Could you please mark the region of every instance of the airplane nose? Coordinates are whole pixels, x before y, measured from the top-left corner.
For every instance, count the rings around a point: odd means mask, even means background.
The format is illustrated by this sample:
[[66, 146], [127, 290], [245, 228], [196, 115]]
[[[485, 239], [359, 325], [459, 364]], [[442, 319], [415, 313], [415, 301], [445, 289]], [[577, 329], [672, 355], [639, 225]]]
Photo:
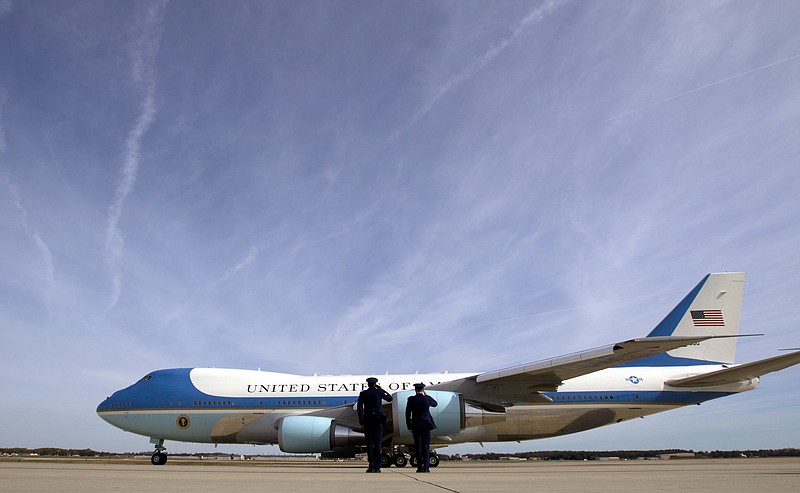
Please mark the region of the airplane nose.
[[118, 412], [126, 409], [124, 394], [120, 396], [120, 391], [114, 393], [111, 397], [108, 397], [97, 406], [96, 411], [99, 417], [103, 419], [106, 422], [118, 428], [125, 429], [125, 423], [127, 419], [126, 413]]
[[96, 409], [98, 416], [102, 418], [106, 421], [108, 421], [103, 413], [111, 409], [111, 399], [112, 398], [108, 397], [98, 405]]
[[131, 406], [125, 403], [133, 400], [129, 399], [128, 389], [123, 389], [115, 392], [104, 400], [99, 403], [96, 409], [97, 414], [106, 421], [110, 423], [109, 419], [114, 413], [111, 411], [119, 411]]

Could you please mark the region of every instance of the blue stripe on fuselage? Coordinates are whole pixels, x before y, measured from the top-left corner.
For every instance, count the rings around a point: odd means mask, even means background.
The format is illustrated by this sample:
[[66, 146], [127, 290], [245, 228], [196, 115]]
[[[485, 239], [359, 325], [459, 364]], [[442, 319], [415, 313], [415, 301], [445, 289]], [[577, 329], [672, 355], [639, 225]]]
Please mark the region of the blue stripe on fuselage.
[[679, 391], [614, 391], [610, 392], [596, 391], [586, 392], [553, 392], [545, 393], [546, 397], [552, 398], [554, 403], [561, 404], [599, 403], [597, 402], [626, 404], [637, 403], [662, 404], [698, 404], [710, 400], [735, 394], [737, 392], [701, 392]]
[[618, 365], [614, 368], [637, 367], [667, 367], [688, 366], [711, 365], [721, 365], [725, 363], [719, 362], [687, 358], [680, 358], [672, 356], [667, 353], [661, 353], [641, 359]]
[[234, 409], [296, 409], [300, 408], [317, 409], [327, 407], [333, 407], [354, 403], [357, 399], [357, 395], [334, 396], [316, 395], [289, 398], [281, 397], [234, 397], [210, 395], [200, 391], [192, 384], [190, 377], [191, 368], [181, 368], [154, 371], [132, 385], [116, 392], [98, 406], [97, 412], [142, 409]]

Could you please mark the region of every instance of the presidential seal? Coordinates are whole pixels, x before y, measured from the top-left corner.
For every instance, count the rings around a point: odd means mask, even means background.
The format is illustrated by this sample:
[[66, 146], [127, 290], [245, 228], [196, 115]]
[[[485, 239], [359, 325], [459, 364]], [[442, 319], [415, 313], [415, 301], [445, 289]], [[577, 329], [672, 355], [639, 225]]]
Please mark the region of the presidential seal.
[[190, 425], [190, 420], [188, 416], [184, 414], [181, 414], [176, 420], [176, 425], [181, 429], [187, 429]]

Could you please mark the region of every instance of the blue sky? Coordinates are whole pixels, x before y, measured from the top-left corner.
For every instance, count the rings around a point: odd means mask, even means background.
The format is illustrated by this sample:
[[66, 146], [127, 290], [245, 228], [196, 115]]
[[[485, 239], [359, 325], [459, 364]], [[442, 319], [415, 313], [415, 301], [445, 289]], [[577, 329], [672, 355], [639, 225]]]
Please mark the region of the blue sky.
[[[148, 439], [113, 429], [96, 416], [95, 407], [106, 396], [156, 368], [203, 366], [247, 368], [304, 374], [490, 370], [645, 335], [706, 272], [747, 271], [742, 330], [767, 334], [739, 342], [739, 362], [764, 358], [800, 344], [800, 62], [800, 2], [630, 2], [595, 1], [407, 2], [73, 2], [0, 0], [0, 356], [6, 371], [0, 387], [0, 446], [53, 446], [118, 451], [151, 449]], [[693, 448], [697, 449], [800, 447], [798, 368], [767, 376], [757, 391], [574, 436], [517, 444], [486, 444], [486, 450]], [[209, 450], [201, 445], [168, 444], [170, 452]], [[221, 446], [218, 450], [254, 452], [252, 447]], [[450, 448], [451, 453], [481, 450], [472, 445]]]

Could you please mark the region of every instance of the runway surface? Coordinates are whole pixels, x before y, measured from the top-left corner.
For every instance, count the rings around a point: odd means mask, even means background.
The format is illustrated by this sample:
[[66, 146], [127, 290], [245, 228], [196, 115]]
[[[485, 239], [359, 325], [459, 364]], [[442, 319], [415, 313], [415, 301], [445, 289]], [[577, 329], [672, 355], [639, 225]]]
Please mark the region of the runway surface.
[[365, 465], [359, 463], [247, 464], [213, 465], [184, 463], [171, 459], [165, 466], [154, 466], [140, 462], [127, 463], [92, 460], [74, 462], [25, 460], [0, 462], [0, 492], [79, 492], [83, 493], [121, 491], [216, 492], [224, 491], [253, 492], [277, 491], [284, 492], [445, 492], [529, 491], [533, 489], [551, 492], [608, 492], [631, 491], [664, 492], [800, 492], [800, 458], [771, 459], [683, 460], [603, 462], [561, 462], [537, 461], [510, 463], [480, 462], [444, 463], [429, 474], [416, 474], [412, 468], [390, 468], [379, 474], [365, 474]]

